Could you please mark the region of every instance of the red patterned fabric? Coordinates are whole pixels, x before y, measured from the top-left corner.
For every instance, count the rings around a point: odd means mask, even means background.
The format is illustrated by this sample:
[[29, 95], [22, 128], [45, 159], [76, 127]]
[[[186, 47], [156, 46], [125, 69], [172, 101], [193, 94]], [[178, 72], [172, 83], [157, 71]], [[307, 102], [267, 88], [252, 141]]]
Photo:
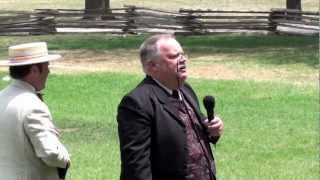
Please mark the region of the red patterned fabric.
[[209, 158], [209, 154], [206, 149], [204, 141], [206, 138], [206, 134], [200, 128], [201, 126], [196, 116], [194, 111], [189, 104], [184, 101], [179, 101], [178, 109], [179, 113], [179, 116], [183, 121], [186, 127], [187, 143], [187, 159], [186, 157], [187, 163], [186, 170], [187, 174], [186, 179], [189, 180], [211, 180], [210, 171], [211, 173], [211, 161]]

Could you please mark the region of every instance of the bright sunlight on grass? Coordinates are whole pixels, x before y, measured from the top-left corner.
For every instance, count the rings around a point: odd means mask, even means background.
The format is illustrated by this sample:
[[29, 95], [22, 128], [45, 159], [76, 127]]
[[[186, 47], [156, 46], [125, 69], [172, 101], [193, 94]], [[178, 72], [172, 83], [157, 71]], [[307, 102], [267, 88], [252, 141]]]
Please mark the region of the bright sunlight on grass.
[[[319, 129], [318, 115], [319, 105], [318, 86], [314, 80], [318, 78], [319, 58], [317, 37], [282, 36], [193, 36], [189, 37], [178, 37], [190, 58], [188, 66], [190, 73], [189, 81], [198, 93], [200, 101], [206, 94], [214, 95], [217, 100], [216, 112], [225, 120], [225, 132], [215, 151], [219, 178], [228, 180], [249, 179], [318, 179], [319, 165], [318, 157], [319, 149], [318, 127]], [[12, 44], [34, 41], [47, 41], [51, 51], [62, 53], [65, 57], [66, 67], [71, 68], [85, 61], [91, 61], [86, 63], [83, 71], [67, 72], [55, 69], [49, 78], [45, 94], [45, 99], [51, 110], [56, 124], [62, 131], [62, 139], [72, 155], [72, 165], [67, 180], [115, 180], [119, 178], [120, 164], [119, 145], [117, 133], [116, 114], [117, 106], [122, 96], [136, 85], [143, 77], [143, 72], [131, 69], [139, 69], [138, 63], [132, 64], [127, 62], [138, 62], [137, 55], [137, 50], [144, 37], [140, 36], [116, 37], [112, 36], [90, 35], [82, 36], [76, 35], [60, 36], [0, 37], [0, 58], [4, 59], [7, 55], [7, 47]], [[106, 64], [96, 66], [110, 66], [110, 70], [102, 71], [93, 71], [89, 73], [84, 70], [98, 62]], [[8, 73], [4, 69], [0, 69], [0, 90], [9, 82], [1, 80]], [[291, 83], [298, 80], [300, 84]], [[206, 75], [204, 70], [209, 71]]]
[[[218, 171], [218, 176], [222, 179], [278, 179], [282, 177], [286, 179], [315, 179], [318, 175], [318, 165], [317, 154], [319, 150], [317, 144], [317, 115], [318, 103], [317, 90], [313, 89], [275, 83], [258, 83], [251, 81], [216, 81], [191, 79], [190, 82], [198, 93], [200, 98], [207, 94], [215, 95], [217, 99], [217, 112], [225, 121], [225, 133], [221, 142], [217, 145], [216, 152]], [[135, 86], [142, 76], [113, 73], [95, 73], [93, 74], [71, 75], [52, 75], [48, 81], [45, 99], [51, 109], [57, 125], [62, 129], [64, 142], [72, 154], [72, 167], [68, 179], [75, 180], [100, 179], [118, 179], [120, 163], [119, 158], [119, 146], [115, 116], [117, 106], [121, 98], [127, 91]], [[2, 80], [1, 87], [6, 84]]]

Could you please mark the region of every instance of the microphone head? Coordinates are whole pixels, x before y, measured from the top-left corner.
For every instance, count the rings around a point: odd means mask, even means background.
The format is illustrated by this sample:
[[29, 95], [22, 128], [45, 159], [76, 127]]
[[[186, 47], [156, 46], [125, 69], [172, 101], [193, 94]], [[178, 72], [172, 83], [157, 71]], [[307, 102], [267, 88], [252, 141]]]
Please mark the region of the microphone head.
[[205, 96], [203, 99], [203, 103], [205, 108], [207, 109], [205, 110], [210, 110], [214, 108], [215, 104], [215, 98], [212, 96]]

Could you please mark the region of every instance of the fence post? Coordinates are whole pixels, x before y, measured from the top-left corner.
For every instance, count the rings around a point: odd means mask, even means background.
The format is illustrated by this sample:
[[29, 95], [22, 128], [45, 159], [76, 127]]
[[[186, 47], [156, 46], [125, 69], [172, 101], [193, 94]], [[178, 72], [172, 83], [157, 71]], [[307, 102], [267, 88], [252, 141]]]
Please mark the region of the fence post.
[[53, 34], [57, 33], [56, 26], [56, 24], [55, 17], [46, 17], [41, 20], [39, 24], [43, 24], [42, 25], [43, 28], [42, 28], [45, 32], [49, 34]]
[[57, 33], [56, 26], [56, 16], [59, 15], [59, 11], [49, 10], [45, 10], [43, 11], [37, 12], [33, 15], [37, 18], [37, 25], [40, 31], [40, 34], [53, 34]]
[[[180, 9], [179, 12], [180, 13], [183, 15], [184, 23], [183, 21], [184, 29], [188, 32], [186, 33], [195, 34], [203, 34], [204, 30], [200, 20], [197, 19], [197, 17], [192, 10]], [[183, 14], [186, 13], [188, 14]]]
[[127, 23], [126, 21], [124, 28], [122, 29], [123, 33], [134, 34], [136, 34], [136, 32], [132, 30], [135, 29], [136, 29], [135, 22], [135, 16], [137, 15], [136, 11], [136, 7], [134, 6], [128, 6], [126, 10], [125, 9], [127, 19]]
[[277, 31], [277, 22], [273, 21], [279, 17], [275, 16], [280, 13], [278, 12], [273, 9], [270, 10], [272, 11], [270, 11], [268, 20], [269, 22], [269, 31], [270, 31], [274, 33], [278, 32]]

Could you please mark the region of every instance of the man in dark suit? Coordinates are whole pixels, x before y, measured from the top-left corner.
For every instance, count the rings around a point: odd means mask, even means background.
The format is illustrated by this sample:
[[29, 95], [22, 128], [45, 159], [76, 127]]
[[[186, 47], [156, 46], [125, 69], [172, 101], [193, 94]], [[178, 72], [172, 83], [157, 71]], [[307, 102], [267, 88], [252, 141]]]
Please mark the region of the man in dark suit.
[[209, 121], [204, 117], [200, 111], [197, 97], [190, 85], [185, 82], [187, 77], [186, 64], [187, 59], [181, 46], [172, 35], [167, 34], [153, 35], [143, 43], [140, 48], [140, 58], [146, 77], [136, 88], [124, 96], [118, 108], [118, 113], [117, 117], [120, 142], [121, 158], [121, 180], [211, 180], [216, 179], [214, 161], [209, 142], [216, 144], [223, 131], [223, 122], [217, 115], [213, 120]]

